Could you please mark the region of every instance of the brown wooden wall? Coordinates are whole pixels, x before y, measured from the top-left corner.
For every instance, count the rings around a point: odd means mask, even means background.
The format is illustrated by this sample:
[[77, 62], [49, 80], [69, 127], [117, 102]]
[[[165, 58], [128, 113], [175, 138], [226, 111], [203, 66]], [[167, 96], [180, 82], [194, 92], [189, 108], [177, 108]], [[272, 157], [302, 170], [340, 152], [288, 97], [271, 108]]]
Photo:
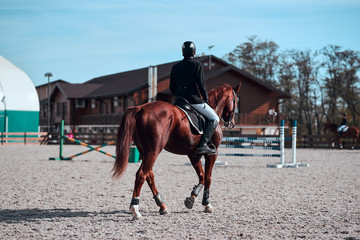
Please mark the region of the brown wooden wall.
[[239, 98], [239, 112], [242, 113], [263, 114], [267, 114], [270, 108], [275, 108], [276, 111], [278, 107], [278, 98], [274, 96], [270, 96], [270, 92], [263, 87], [245, 78], [239, 79], [238, 75], [229, 71], [228, 73], [222, 74], [221, 77], [216, 77], [208, 80], [207, 84], [208, 90], [216, 88], [224, 83], [226, 83], [234, 87], [238, 85], [241, 81], [242, 86], [238, 94]]

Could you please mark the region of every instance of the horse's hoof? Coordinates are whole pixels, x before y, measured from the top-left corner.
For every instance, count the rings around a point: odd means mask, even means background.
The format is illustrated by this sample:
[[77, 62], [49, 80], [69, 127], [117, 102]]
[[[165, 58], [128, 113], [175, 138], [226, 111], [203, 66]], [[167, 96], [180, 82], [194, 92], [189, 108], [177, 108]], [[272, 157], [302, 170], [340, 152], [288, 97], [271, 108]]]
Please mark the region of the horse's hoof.
[[142, 219], [142, 216], [139, 211], [139, 205], [131, 205], [130, 209], [133, 214], [134, 218], [133, 216], [133, 220], [138, 220]]
[[143, 219], [144, 218], [140, 215], [141, 216], [134, 216], [132, 220], [133, 221], [138, 221]]
[[207, 213], [212, 213], [213, 211], [213, 207], [209, 204], [205, 206], [204, 212]]
[[193, 197], [190, 197], [186, 198], [184, 202], [185, 206], [189, 209], [193, 209], [192, 208], [194, 204], [195, 198]]
[[164, 211], [160, 211], [160, 215], [168, 215], [170, 213], [166, 210]]
[[160, 209], [159, 213], [161, 214], [159, 215], [167, 215], [170, 213], [166, 210], [168, 209]]

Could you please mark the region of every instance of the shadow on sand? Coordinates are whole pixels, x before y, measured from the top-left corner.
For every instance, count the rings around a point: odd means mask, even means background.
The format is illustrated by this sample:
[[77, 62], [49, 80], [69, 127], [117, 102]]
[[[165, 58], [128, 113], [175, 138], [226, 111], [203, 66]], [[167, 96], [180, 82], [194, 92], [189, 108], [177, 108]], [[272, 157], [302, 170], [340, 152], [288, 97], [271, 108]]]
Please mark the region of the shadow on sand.
[[83, 211], [79, 211], [70, 209], [38, 209], [8, 209], [0, 210], [0, 222], [12, 223], [29, 222], [33, 222], [43, 220], [52, 221], [56, 221], [56, 219], [67, 218], [81, 218], [101, 216], [106, 218], [115, 215], [117, 215], [113, 217], [129, 217], [130, 211], [116, 211], [106, 212], [102, 211], [98, 212]]

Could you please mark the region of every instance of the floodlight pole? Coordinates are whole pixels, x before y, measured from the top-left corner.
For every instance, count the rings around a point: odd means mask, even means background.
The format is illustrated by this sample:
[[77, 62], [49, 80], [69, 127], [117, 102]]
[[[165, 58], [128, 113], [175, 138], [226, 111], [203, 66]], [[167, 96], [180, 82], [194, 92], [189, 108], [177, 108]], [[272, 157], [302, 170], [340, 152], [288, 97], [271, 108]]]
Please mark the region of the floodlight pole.
[[215, 46], [213, 45], [209, 46], [208, 47], [210, 53], [209, 58], [209, 70], [211, 70], [211, 63], [212, 65], [211, 60], [211, 49]]
[[47, 113], [48, 117], [48, 124], [47, 128], [49, 133], [50, 131], [50, 77], [52, 77], [53, 76], [51, 72], [47, 72], [49, 73], [45, 73], [45, 75], [43, 76], [48, 77], [48, 81], [47, 96], [48, 102], [47, 106], [48, 104], [47, 109], [48, 109], [47, 111], [48, 115]]

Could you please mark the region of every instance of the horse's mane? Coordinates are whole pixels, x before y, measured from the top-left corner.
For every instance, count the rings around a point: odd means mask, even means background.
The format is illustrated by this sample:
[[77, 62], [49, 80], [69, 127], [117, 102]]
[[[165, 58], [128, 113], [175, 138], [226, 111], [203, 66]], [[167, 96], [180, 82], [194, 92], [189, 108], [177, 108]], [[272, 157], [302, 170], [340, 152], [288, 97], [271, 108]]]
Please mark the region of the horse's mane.
[[223, 84], [223, 85], [215, 89], [212, 89], [209, 93], [208, 95], [209, 99], [209, 105], [213, 107], [218, 105], [220, 102], [226, 91], [227, 90], [232, 88], [231, 86], [227, 84]]

